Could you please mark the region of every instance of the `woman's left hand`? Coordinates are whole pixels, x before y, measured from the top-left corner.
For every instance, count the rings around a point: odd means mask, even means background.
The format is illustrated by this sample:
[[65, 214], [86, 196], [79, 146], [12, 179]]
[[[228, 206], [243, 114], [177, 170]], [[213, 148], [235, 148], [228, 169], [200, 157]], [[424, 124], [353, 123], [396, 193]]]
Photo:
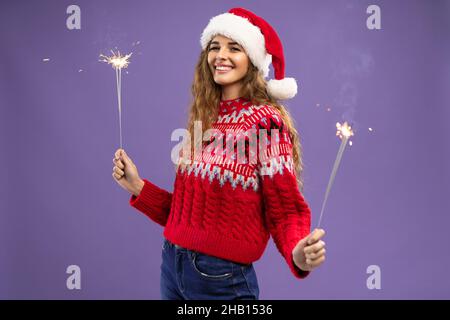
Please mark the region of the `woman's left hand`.
[[297, 267], [304, 271], [310, 271], [316, 268], [322, 264], [325, 260], [325, 243], [322, 239], [326, 232], [322, 229], [316, 229], [305, 237], [299, 241], [295, 247], [292, 252], [294, 262]]

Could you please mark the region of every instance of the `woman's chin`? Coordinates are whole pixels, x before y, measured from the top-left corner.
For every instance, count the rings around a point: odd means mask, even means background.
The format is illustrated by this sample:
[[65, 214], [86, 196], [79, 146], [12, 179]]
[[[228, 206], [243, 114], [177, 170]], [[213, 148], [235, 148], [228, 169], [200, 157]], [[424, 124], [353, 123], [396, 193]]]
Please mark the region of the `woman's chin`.
[[216, 76], [215, 75], [214, 80], [217, 84], [224, 86], [225, 85], [229, 85], [234, 83], [239, 80], [237, 79], [231, 78], [231, 79], [221, 76]]

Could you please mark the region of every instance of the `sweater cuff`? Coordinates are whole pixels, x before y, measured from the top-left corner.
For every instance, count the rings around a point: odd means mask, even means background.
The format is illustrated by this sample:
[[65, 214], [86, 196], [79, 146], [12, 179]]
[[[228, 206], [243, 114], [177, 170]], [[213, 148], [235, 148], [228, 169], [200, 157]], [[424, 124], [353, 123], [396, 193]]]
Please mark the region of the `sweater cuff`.
[[160, 188], [151, 182], [146, 179], [143, 179], [144, 185], [139, 195], [138, 196], [132, 195], [129, 200], [129, 204], [133, 207], [142, 212], [163, 226], [164, 226], [167, 218], [164, 210], [170, 208], [170, 193]]
[[144, 185], [141, 191], [138, 196], [136, 196], [132, 194], [130, 198], [130, 205], [137, 208], [142, 206], [145, 203], [152, 203], [158, 200], [158, 195], [160, 195], [161, 191], [157, 190], [160, 188], [155, 185], [149, 181], [145, 179], [141, 179], [144, 181]]

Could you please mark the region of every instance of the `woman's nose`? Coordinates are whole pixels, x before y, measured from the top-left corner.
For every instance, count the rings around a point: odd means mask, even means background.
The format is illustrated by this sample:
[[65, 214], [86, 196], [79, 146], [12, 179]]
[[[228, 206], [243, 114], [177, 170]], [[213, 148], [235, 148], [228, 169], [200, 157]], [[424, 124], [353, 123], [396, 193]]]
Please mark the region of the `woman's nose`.
[[218, 59], [226, 59], [227, 57], [227, 52], [226, 50], [228, 49], [224, 48], [223, 48], [219, 49], [219, 50], [216, 57]]

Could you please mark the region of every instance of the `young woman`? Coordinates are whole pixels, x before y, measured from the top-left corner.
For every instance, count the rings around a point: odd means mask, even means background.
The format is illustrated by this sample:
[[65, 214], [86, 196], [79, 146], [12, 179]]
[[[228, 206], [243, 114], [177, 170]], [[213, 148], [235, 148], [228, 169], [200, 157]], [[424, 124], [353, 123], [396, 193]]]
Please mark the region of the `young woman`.
[[[243, 8], [233, 8], [229, 12], [213, 17], [201, 35], [202, 51], [196, 67], [192, 89], [193, 99], [187, 126], [191, 136], [180, 155], [177, 167], [173, 193], [163, 190], [146, 179], [141, 179], [134, 163], [122, 148], [115, 152], [113, 174], [114, 180], [131, 194], [130, 204], [157, 223], [165, 227], [162, 251], [161, 280], [161, 299], [259, 299], [259, 289], [253, 263], [261, 257], [271, 236], [295, 277], [302, 279], [325, 261], [324, 229], [317, 229], [310, 233], [310, 210], [301, 193], [302, 183], [300, 176], [302, 168], [299, 137], [289, 113], [278, 101], [294, 97], [298, 89], [294, 78], [284, 78], [284, 58], [281, 42], [272, 27], [260, 17]], [[196, 121], [200, 121], [206, 141], [193, 140]], [[271, 62], [276, 79], [265, 81]], [[201, 152], [196, 152], [196, 147], [201, 146]]]

